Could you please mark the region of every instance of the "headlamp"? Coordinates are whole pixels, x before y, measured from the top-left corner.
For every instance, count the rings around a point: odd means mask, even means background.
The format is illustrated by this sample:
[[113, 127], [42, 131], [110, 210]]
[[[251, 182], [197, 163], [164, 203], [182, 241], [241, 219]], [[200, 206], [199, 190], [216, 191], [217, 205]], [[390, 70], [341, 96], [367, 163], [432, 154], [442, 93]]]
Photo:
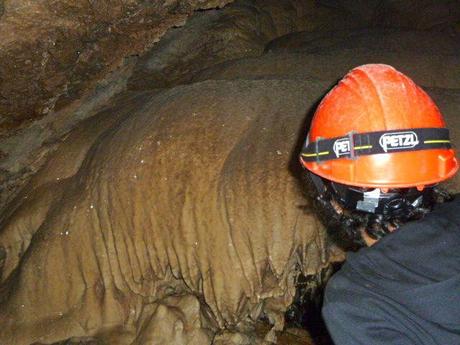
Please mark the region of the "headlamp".
[[422, 206], [429, 205], [432, 199], [433, 186], [427, 186], [421, 192], [416, 188], [401, 188], [391, 189], [385, 192], [378, 188], [366, 188], [350, 186], [331, 181], [325, 180], [315, 174], [310, 173], [312, 179], [322, 198], [327, 194], [331, 196], [345, 209], [352, 211], [357, 211], [380, 215], [385, 219], [399, 218], [403, 219], [411, 216], [413, 211], [417, 208]]

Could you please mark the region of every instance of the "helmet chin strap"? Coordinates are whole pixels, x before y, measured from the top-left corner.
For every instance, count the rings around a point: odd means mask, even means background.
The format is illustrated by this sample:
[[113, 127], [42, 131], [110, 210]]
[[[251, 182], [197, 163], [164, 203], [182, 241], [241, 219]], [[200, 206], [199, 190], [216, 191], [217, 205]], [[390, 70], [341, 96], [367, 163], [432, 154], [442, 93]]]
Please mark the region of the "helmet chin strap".
[[375, 215], [385, 221], [394, 220], [406, 221], [412, 217], [420, 207], [428, 207], [432, 199], [432, 187], [428, 187], [421, 191], [416, 188], [394, 189], [387, 192], [383, 192], [378, 188], [362, 188], [345, 185], [324, 179], [310, 172], [310, 176], [318, 192], [318, 197], [322, 201], [330, 201], [332, 197], [342, 207], [347, 210], [362, 212]]

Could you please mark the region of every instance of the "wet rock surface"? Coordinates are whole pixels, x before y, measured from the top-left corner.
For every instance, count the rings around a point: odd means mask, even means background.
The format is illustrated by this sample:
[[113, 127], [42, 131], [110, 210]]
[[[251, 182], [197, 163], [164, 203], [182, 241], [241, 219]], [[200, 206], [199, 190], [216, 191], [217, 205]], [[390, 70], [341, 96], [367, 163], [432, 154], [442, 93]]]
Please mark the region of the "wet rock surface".
[[[0, 2], [3, 14], [0, 18], [0, 56], [0, 210], [44, 163], [48, 154], [55, 149], [61, 137], [83, 120], [96, 114], [111, 98], [129, 88], [134, 90], [155, 89], [197, 80], [196, 74], [224, 61], [242, 57], [260, 55], [269, 40], [291, 32], [306, 30], [309, 43], [299, 47], [299, 37], [291, 36], [272, 42], [265, 50], [288, 48], [290, 53], [299, 50], [336, 55], [334, 46], [341, 40], [350, 42], [356, 40], [346, 36], [354, 28], [378, 27], [394, 17], [394, 11], [402, 13], [412, 21], [391, 23], [388, 28], [420, 29], [412, 12], [414, 1], [405, 3], [390, 1], [363, 2], [296, 0], [270, 1], [240, 0], [222, 10], [215, 10], [229, 1], [156, 1], [147, 3], [134, 0], [115, 2], [34, 1], [16, 0]], [[437, 32], [426, 33], [425, 39], [444, 51], [440, 43], [448, 40], [449, 35], [458, 34], [460, 18], [454, 5], [457, 1], [422, 1], [419, 9], [431, 9], [423, 20], [439, 23], [428, 27]], [[452, 86], [450, 73], [444, 76], [437, 66], [441, 59], [430, 59], [431, 52], [426, 52], [420, 63], [439, 71], [435, 80], [447, 82], [425, 85], [439, 87]], [[352, 46], [342, 59], [354, 59], [346, 55], [364, 55], [357, 63], [383, 61], [380, 57]], [[384, 53], [400, 55], [402, 71], [412, 73], [412, 58], [391, 48]], [[401, 32], [401, 41], [412, 50], [416, 45], [409, 42], [426, 42]], [[381, 35], [375, 40], [365, 35], [360, 40], [372, 45], [372, 41], [380, 42]], [[456, 59], [446, 61], [452, 71], [456, 71]], [[388, 59], [388, 63], [397, 63], [398, 56]], [[418, 50], [431, 47], [429, 43], [423, 43]], [[304, 69], [300, 69], [298, 75], [304, 75]], [[297, 46], [290, 46], [291, 38]], [[186, 27], [180, 27], [190, 19]], [[311, 35], [318, 38], [312, 41]]]
[[0, 2], [0, 202], [3, 206], [43, 163], [46, 156], [54, 147], [59, 138], [83, 119], [95, 114], [111, 96], [124, 90], [126, 75], [130, 71], [134, 58], [150, 47], [171, 27], [183, 25], [194, 10], [221, 7], [229, 0], [191, 1], [155, 1], [149, 2], [133, 0], [123, 1], [43, 1], [13, 0]]
[[2, 129], [10, 131], [29, 120], [42, 117], [54, 109], [59, 109], [77, 98], [96, 81], [121, 64], [122, 60], [127, 56], [141, 53], [163, 35], [169, 27], [182, 25], [195, 9], [213, 8], [225, 5], [229, 1], [162, 1], [146, 2], [133, 0], [116, 2], [106, 1], [91, 2], [71, 1], [39, 1], [17, 0], [2, 3], [3, 13], [0, 23], [1, 48], [0, 65], [0, 72], [2, 76], [0, 108]]
[[[145, 3], [134, 1], [113, 3], [107, 2], [90, 3], [54, 2], [12, 2], [6, 8], [7, 15], [0, 20], [0, 35], [7, 37], [0, 52], [4, 55], [0, 63], [0, 142], [0, 207], [10, 200], [44, 162], [49, 152], [53, 151], [63, 135], [81, 121], [96, 114], [111, 98], [129, 88], [134, 90], [159, 89], [189, 81], [197, 71], [230, 59], [261, 54], [265, 45], [269, 40], [293, 31], [356, 26], [343, 12], [317, 6], [314, 1], [287, 0], [275, 1], [242, 0], [222, 10], [214, 10], [229, 0], [193, 2], [182, 1]], [[20, 41], [16, 37], [23, 31], [27, 31]], [[181, 28], [189, 17], [191, 21]], [[206, 11], [192, 10], [212, 8]], [[161, 42], [155, 45], [161, 36]]]
[[[455, 1], [419, 1], [422, 17], [415, 16], [414, 2], [350, 1], [243, 1], [219, 10], [212, 9], [191, 15], [194, 9], [219, 7], [227, 1], [83, 3], [59, 2], [0, 1], [0, 56], [0, 97], [1, 117], [0, 162], [0, 289], [0, 343], [30, 344], [36, 342], [104, 344], [145, 344], [161, 340], [168, 344], [306, 344], [327, 345], [330, 341], [324, 334], [294, 329], [318, 322], [302, 312], [312, 307], [296, 279], [302, 273], [318, 277], [328, 261], [343, 260], [343, 253], [332, 251], [299, 185], [297, 155], [312, 110], [319, 100], [349, 69], [364, 63], [390, 63], [422, 85], [443, 111], [455, 145], [460, 142], [460, 87], [458, 17]], [[460, 192], [459, 177], [446, 182], [451, 191]], [[284, 313], [295, 299], [296, 304], [288, 314], [288, 330], [283, 331]], [[229, 237], [235, 248], [227, 247]], [[19, 35], [27, 29], [30, 35]]]
[[[146, 94], [125, 102], [125, 107], [113, 111], [122, 113], [115, 123], [101, 120], [90, 136], [82, 129], [56, 151], [50, 171], [36, 176], [10, 208], [11, 213], [3, 220], [0, 245], [7, 253], [1, 269], [3, 288], [9, 291], [4, 297], [0, 314], [0, 342], [22, 344], [53, 342], [76, 337], [95, 337], [110, 343], [117, 337], [120, 344], [131, 343], [146, 344], [154, 337], [158, 337], [157, 312], [181, 326], [163, 334], [168, 344], [186, 344], [196, 326], [202, 340], [210, 333], [232, 330], [231, 339], [254, 339], [247, 331], [262, 312], [273, 322], [273, 332], [283, 330], [285, 310], [292, 301], [295, 290], [295, 279], [298, 274], [315, 274], [329, 263], [324, 231], [304, 197], [296, 176], [300, 172], [295, 149], [302, 140], [307, 112], [322, 94], [323, 88], [300, 81], [268, 81], [212, 81], [177, 87], [156, 95]], [[190, 320], [197, 315], [183, 311], [178, 319], [166, 309], [153, 308], [156, 303], [164, 304], [169, 297], [199, 295], [202, 322]], [[85, 320], [89, 326], [82, 328], [76, 320]], [[189, 302], [176, 302], [187, 308]], [[222, 335], [221, 343], [230, 341]]]
[[377, 52], [384, 54], [391, 52], [398, 53], [402, 55], [409, 54], [443, 56], [458, 55], [460, 48], [460, 33], [452, 32], [425, 31], [417, 30], [406, 30], [387, 28], [343, 30], [336, 32], [331, 31], [325, 32], [318, 31], [312, 32], [302, 32], [289, 34], [273, 40], [266, 46], [266, 51], [271, 52], [283, 52], [326, 53], [339, 53], [344, 50], [353, 50], [360, 49]]
[[457, 53], [460, 48], [460, 35], [446, 35], [438, 33], [419, 31], [373, 29], [368, 31], [364, 30], [346, 30], [338, 34], [324, 33], [294, 33], [275, 40], [268, 44], [266, 54], [257, 58], [247, 58], [230, 61], [201, 72], [193, 80], [223, 79], [280, 78], [292, 78], [328, 81], [331, 86], [342, 76], [355, 66], [368, 63], [385, 63], [391, 65], [410, 76], [414, 81], [423, 86], [455, 89], [459, 87], [460, 71], [457, 67], [460, 63], [460, 57]]
[[353, 27], [360, 26], [359, 22], [348, 20], [346, 13], [319, 7], [309, 1], [272, 1], [245, 0], [233, 3], [223, 9], [199, 13], [192, 17], [185, 26], [168, 32], [158, 44], [144, 56], [138, 62], [128, 85], [130, 89], [150, 89], [166, 87], [189, 82], [195, 74], [200, 71], [228, 60], [251, 56], [258, 56], [262, 54], [266, 44], [275, 38], [294, 32], [307, 30], [316, 31], [330, 30], [336, 27]]
[[386, 63], [394, 66], [403, 72], [411, 76], [413, 80], [423, 86], [430, 87], [450, 88], [454, 89], [458, 87], [460, 73], [456, 67], [460, 62], [460, 57], [454, 55], [446, 56], [441, 59], [432, 55], [404, 54], [390, 52], [386, 53], [370, 51], [365, 49], [345, 50], [334, 53], [306, 53], [268, 53], [259, 58], [247, 58], [227, 62], [204, 71], [197, 76], [194, 81], [213, 79], [224, 79], [228, 80], [241, 79], [261, 79], [265, 78], [300, 79], [322, 82], [328, 82], [331, 87], [339, 80], [341, 75], [345, 74], [355, 66], [368, 63]]

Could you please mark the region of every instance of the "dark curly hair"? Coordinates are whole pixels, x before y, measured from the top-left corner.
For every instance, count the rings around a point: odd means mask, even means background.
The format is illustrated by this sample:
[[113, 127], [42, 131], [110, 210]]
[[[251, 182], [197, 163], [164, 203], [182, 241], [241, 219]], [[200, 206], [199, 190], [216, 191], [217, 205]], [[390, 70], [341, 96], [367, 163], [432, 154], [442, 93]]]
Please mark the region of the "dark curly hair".
[[405, 214], [397, 217], [384, 217], [379, 214], [375, 214], [354, 210], [341, 209], [340, 213], [334, 205], [337, 201], [332, 193], [326, 193], [322, 196], [319, 195], [308, 173], [303, 175], [303, 183], [305, 187], [308, 198], [313, 201], [314, 206], [320, 219], [327, 229], [329, 235], [332, 240], [343, 249], [348, 250], [355, 251], [366, 245], [362, 237], [362, 231], [365, 231], [373, 240], [378, 240], [408, 222], [420, 219], [426, 214], [431, 211], [435, 204], [447, 202], [453, 200], [453, 195], [437, 186], [432, 187], [432, 192], [429, 199], [424, 202], [424, 204], [417, 207]]

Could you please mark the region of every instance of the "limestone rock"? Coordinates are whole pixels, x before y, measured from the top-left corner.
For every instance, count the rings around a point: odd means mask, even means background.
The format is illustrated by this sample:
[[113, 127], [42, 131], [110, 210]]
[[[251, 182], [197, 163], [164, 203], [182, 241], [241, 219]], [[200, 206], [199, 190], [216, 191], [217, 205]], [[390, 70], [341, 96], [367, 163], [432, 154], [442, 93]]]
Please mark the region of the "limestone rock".
[[374, 0], [368, 1], [364, 0], [319, 0], [320, 3], [331, 6], [336, 8], [348, 10], [356, 18], [364, 21], [370, 26], [378, 26], [402, 28], [417, 29], [443, 29], [458, 21], [460, 17], [460, 4], [458, 0]]
[[431, 32], [395, 30], [391, 29], [374, 30], [345, 30], [340, 33], [331, 34], [322, 32], [311, 33], [305, 32], [291, 34], [277, 39], [269, 43], [266, 49], [267, 53], [260, 57], [240, 59], [227, 62], [205, 70], [195, 77], [195, 81], [211, 79], [246, 79], [269, 78], [316, 80], [328, 82], [330, 87], [351, 69], [359, 65], [370, 63], [385, 63], [391, 65], [411, 77], [415, 82], [426, 87], [449, 88], [455, 89], [460, 87], [460, 71], [457, 67], [460, 63], [460, 58], [457, 53], [460, 48], [460, 36], [452, 36]]
[[48, 154], [68, 131], [81, 121], [95, 114], [103, 108], [110, 98], [124, 90], [137, 55], [142, 54], [163, 36], [168, 29], [182, 25], [195, 10], [221, 7], [232, 0], [175, 0], [171, 1], [161, 0], [149, 1], [133, 0], [113, 1], [45, 0], [41, 1], [25, 0], [0, 0], [0, 209], [10, 200], [46, 160]]
[[193, 10], [226, 5], [229, 0], [195, 1], [154, 1], [150, 2], [131, 0], [118, 2], [104, 1], [91, 2], [70, 0], [60, 1], [48, 0], [44, 1], [15, 0], [2, 2], [3, 14], [0, 18], [0, 70], [1, 79], [0, 92], [0, 123], [3, 135], [6, 129], [10, 132], [28, 120], [40, 118], [54, 109], [58, 109], [78, 98], [97, 81], [121, 64], [126, 56], [141, 53], [161, 37], [169, 27], [182, 25]]
[[[197, 71], [229, 59], [262, 53], [265, 43], [274, 38], [296, 30], [312, 30], [354, 25], [343, 12], [320, 7], [312, 0], [284, 0], [280, 1], [242, 0], [227, 8], [217, 10], [193, 11], [199, 9], [218, 8], [230, 0], [200, 1], [151, 1], [129, 0], [113, 4], [108, 1], [89, 2], [61, 1], [35, 1], [17, 0], [5, 3], [5, 15], [0, 18], [0, 124], [0, 210], [44, 163], [48, 154], [55, 149], [61, 137], [81, 121], [94, 115], [106, 105], [118, 102], [129, 83], [133, 89], [157, 89], [190, 81]], [[190, 22], [181, 28], [189, 16]]]
[[392, 29], [362, 29], [360, 30], [342, 30], [335, 32], [323, 32], [319, 31], [311, 32], [301, 32], [289, 34], [278, 38], [269, 43], [266, 48], [266, 51], [275, 52], [287, 52], [291, 53], [295, 52], [316, 53], [339, 53], [344, 50], [353, 49], [364, 49], [378, 53], [385, 54], [389, 52], [396, 52], [402, 55], [409, 54], [431, 55], [436, 56], [457, 55], [460, 50], [460, 34], [452, 33], [446, 33], [431, 31], [423, 31]]
[[189, 295], [179, 295], [167, 297], [153, 304], [145, 306], [142, 312], [146, 318], [141, 317], [142, 331], [140, 335], [132, 344], [135, 345], [152, 344], [165, 345], [198, 345], [211, 344], [214, 334], [212, 327], [207, 324], [206, 319], [201, 310], [200, 302], [195, 296]]
[[[44, 173], [35, 176], [1, 218], [0, 245], [2, 252], [0, 311], [0, 343], [26, 345], [38, 342], [51, 343], [67, 339], [94, 338], [113, 344], [146, 344], [159, 331], [157, 321], [163, 316], [172, 322], [162, 336], [173, 344], [186, 344], [194, 334], [205, 342], [210, 332], [229, 330], [245, 338], [245, 330], [263, 311], [274, 323], [274, 330], [282, 329], [284, 312], [294, 297], [296, 275], [314, 274], [329, 263], [324, 231], [304, 195], [298, 177], [303, 172], [298, 162], [298, 150], [304, 139], [306, 114], [323, 91], [319, 85], [296, 81], [259, 81], [212, 81], [174, 88], [158, 94], [146, 94], [126, 102], [116, 121], [104, 120], [89, 135], [83, 130], [73, 132], [54, 154]], [[188, 296], [185, 303], [180, 296]]]
[[[0, 205], [26, 183], [26, 187], [0, 211], [0, 343], [21, 344], [61, 342], [67, 339], [116, 344], [148, 344], [154, 339], [165, 344], [266, 344], [276, 340], [290, 344], [309, 342], [298, 332], [281, 333], [284, 312], [293, 298], [296, 275], [317, 273], [331, 258], [330, 247], [309, 203], [305, 201], [297, 177], [300, 172], [297, 156], [311, 112], [323, 94], [350, 69], [362, 63], [390, 63], [426, 88], [444, 113], [454, 144], [460, 143], [460, 84], [458, 27], [460, 6], [457, 1], [352, 1], [342, 0], [301, 1], [297, 0], [242, 0], [222, 10], [214, 10], [230, 0], [139, 1], [62, 1], [0, 0]], [[262, 313], [272, 323], [261, 331], [253, 324]], [[452, 191], [460, 192], [459, 176], [446, 183]], [[400, 27], [411, 29], [433, 28], [437, 31], [395, 30]], [[367, 25], [386, 29], [354, 30]], [[122, 93], [128, 84], [135, 92]]]
[[[405, 28], [424, 29], [443, 29], [454, 23], [460, 19], [460, 2], [457, 0], [413, 0], [409, 1], [405, 0], [391, 0], [389, 1], [383, 1], [381, 6], [378, 7], [375, 14], [376, 24], [380, 24], [384, 26], [389, 26]], [[350, 3], [352, 1], [346, 0]]]
[[228, 79], [226, 80], [243, 79], [283, 79], [314, 80], [327, 83], [330, 88], [351, 69], [362, 64], [373, 63], [383, 63], [391, 65], [409, 76], [420, 85], [428, 87], [449, 88], [458, 89], [460, 80], [460, 71], [457, 67], [460, 63], [460, 57], [456, 55], [445, 56], [441, 59], [429, 54], [425, 55], [406, 53], [370, 51], [364, 48], [360, 49], [351, 49], [330, 53], [268, 53], [260, 57], [241, 59], [227, 62], [204, 71], [195, 77], [194, 81]]
[[261, 55], [266, 44], [273, 39], [291, 32], [306, 30], [321, 30], [352, 27], [359, 25], [359, 22], [348, 20], [346, 13], [316, 6], [314, 1], [284, 0], [239, 0], [222, 9], [195, 13], [184, 26], [170, 31], [163, 37], [161, 41], [139, 60], [129, 82], [129, 88], [141, 90], [168, 87], [179, 84], [189, 82], [196, 73], [204, 69], [228, 60], [244, 57]]

